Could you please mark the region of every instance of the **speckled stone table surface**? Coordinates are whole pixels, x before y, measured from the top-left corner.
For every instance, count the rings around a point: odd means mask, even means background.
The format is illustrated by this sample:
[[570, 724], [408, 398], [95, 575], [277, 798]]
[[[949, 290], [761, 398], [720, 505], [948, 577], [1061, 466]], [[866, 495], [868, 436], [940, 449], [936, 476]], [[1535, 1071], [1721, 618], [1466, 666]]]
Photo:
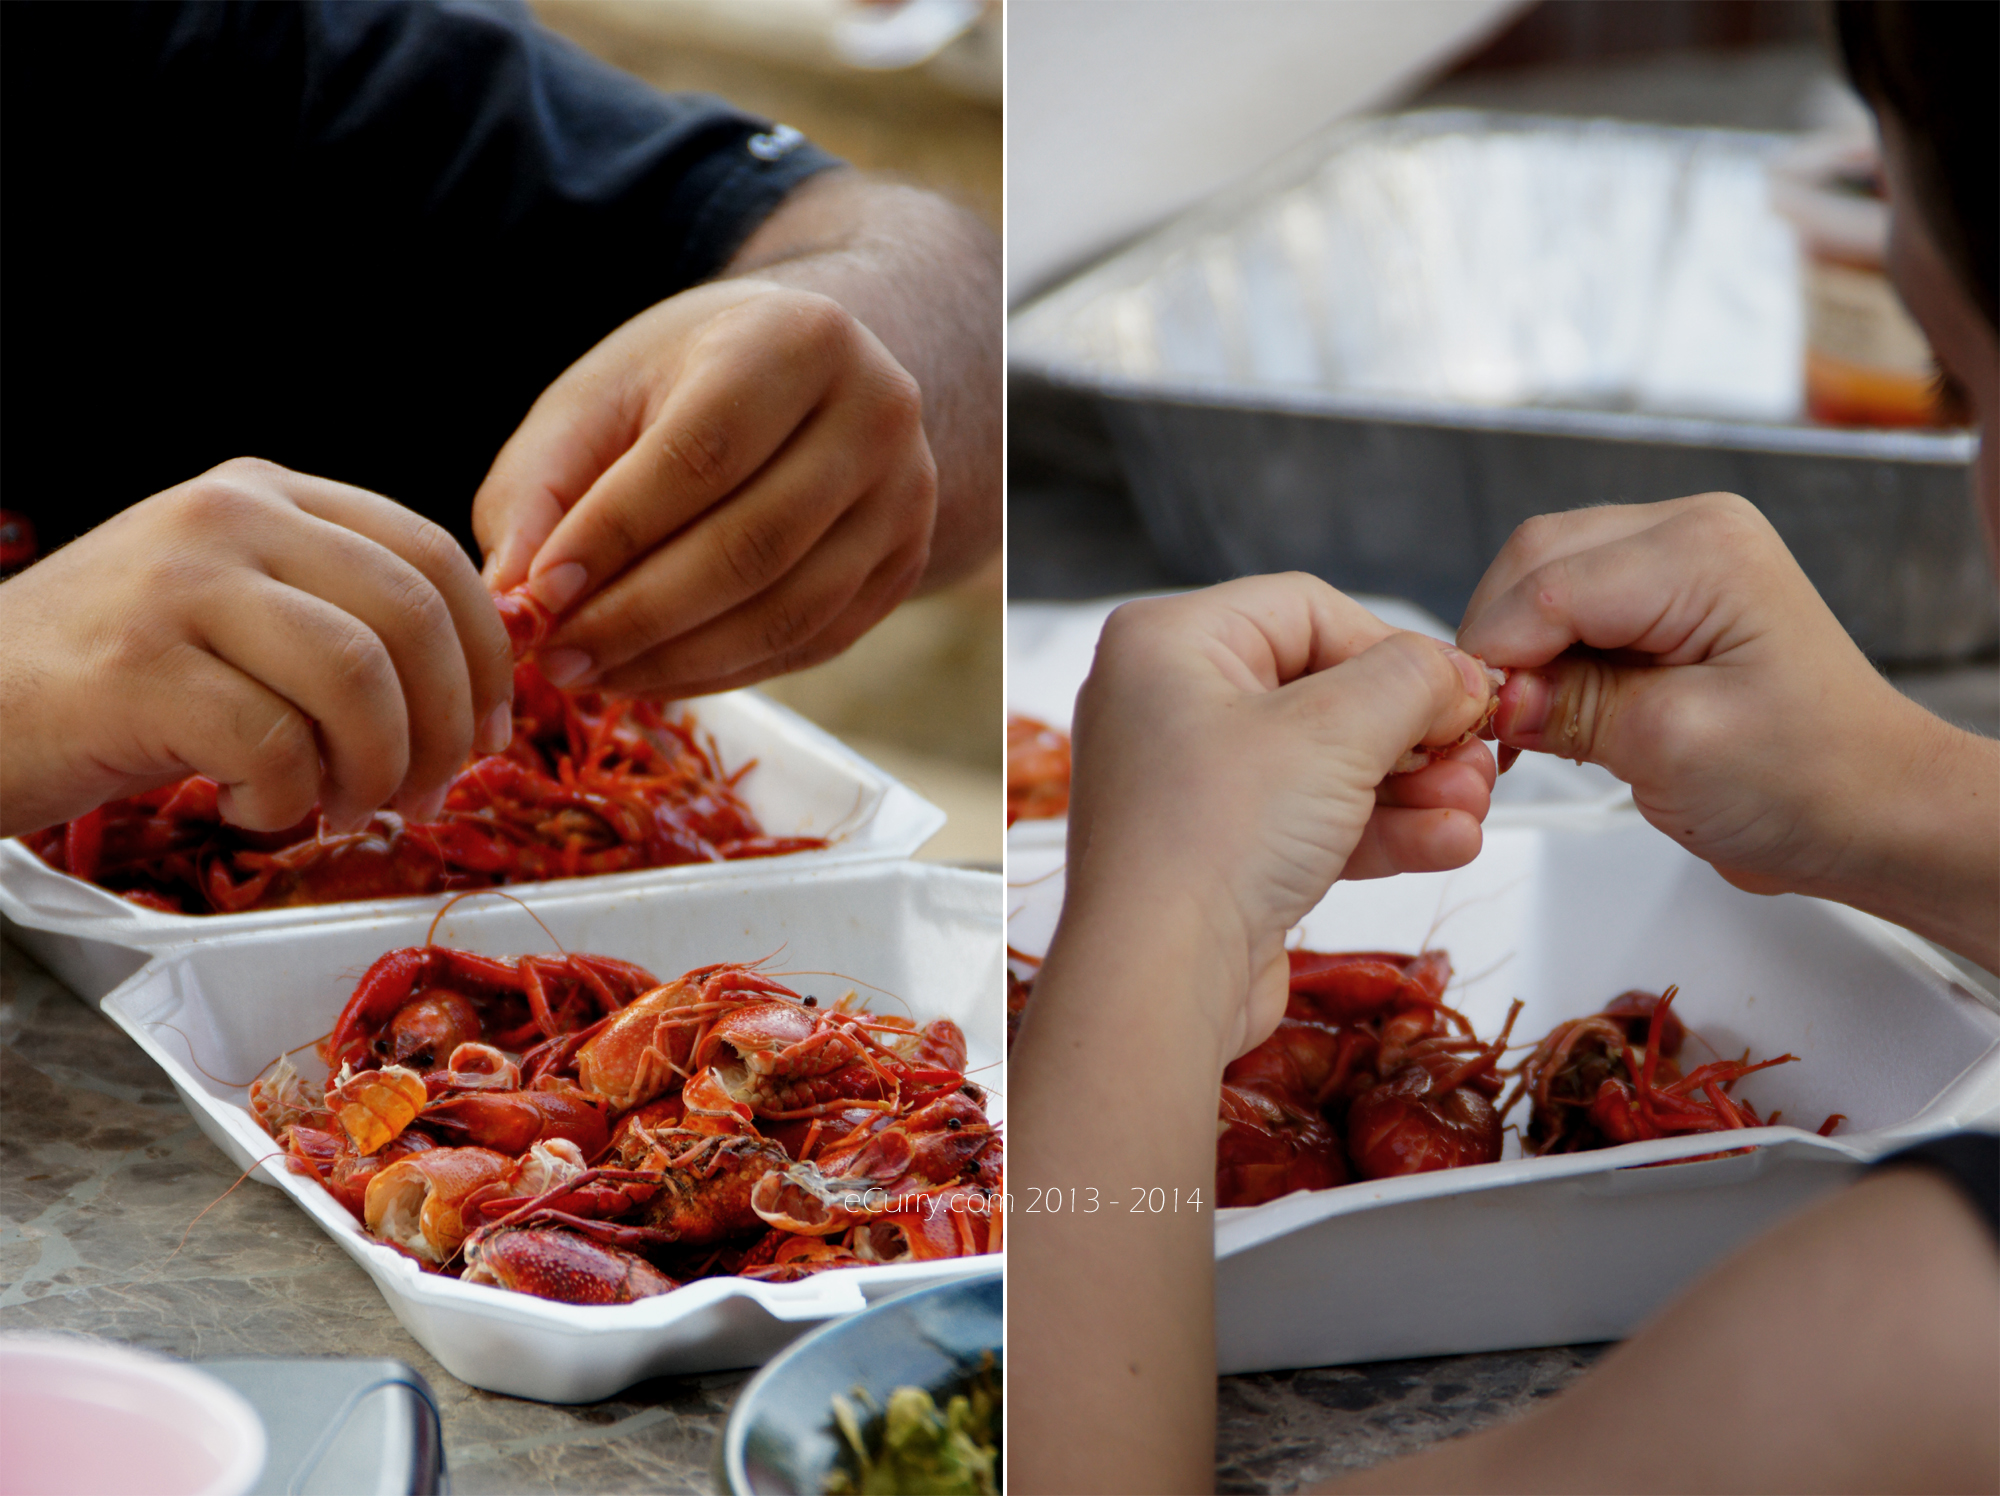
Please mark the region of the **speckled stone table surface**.
[[1608, 1346], [1588, 1345], [1513, 1352], [1430, 1358], [1220, 1378], [1216, 1490], [1227, 1493], [1279, 1493], [1300, 1490], [1413, 1453], [1430, 1444], [1515, 1418], [1558, 1392], [1584, 1372]]
[[394, 1357], [418, 1369], [437, 1393], [454, 1492], [707, 1492], [716, 1438], [748, 1372], [650, 1380], [598, 1405], [556, 1407], [483, 1392], [453, 1379], [403, 1330], [368, 1278], [280, 1192], [250, 1181], [231, 1191], [237, 1171], [195, 1126], [160, 1069], [106, 1018], [80, 1001], [11, 944], [0, 943], [0, 1329], [78, 1331], [182, 1357]]

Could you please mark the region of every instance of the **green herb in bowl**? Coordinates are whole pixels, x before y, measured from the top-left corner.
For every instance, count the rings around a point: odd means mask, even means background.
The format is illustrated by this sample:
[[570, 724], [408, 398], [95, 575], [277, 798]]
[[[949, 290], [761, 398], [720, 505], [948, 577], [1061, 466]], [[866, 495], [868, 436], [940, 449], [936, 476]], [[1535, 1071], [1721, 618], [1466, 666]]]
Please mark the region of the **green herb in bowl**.
[[[952, 1394], [941, 1413], [929, 1391], [913, 1386], [897, 1387], [889, 1396], [886, 1411], [879, 1412], [864, 1388], [854, 1387], [854, 1401], [836, 1394], [832, 1399], [834, 1421], [854, 1456], [855, 1469], [835, 1469], [824, 1486], [828, 1496], [910, 1496], [914, 1493], [933, 1493], [937, 1496], [990, 1496], [998, 1491], [998, 1422], [1001, 1383], [993, 1354], [989, 1350], [963, 1390]], [[869, 1415], [866, 1427], [857, 1400]]]

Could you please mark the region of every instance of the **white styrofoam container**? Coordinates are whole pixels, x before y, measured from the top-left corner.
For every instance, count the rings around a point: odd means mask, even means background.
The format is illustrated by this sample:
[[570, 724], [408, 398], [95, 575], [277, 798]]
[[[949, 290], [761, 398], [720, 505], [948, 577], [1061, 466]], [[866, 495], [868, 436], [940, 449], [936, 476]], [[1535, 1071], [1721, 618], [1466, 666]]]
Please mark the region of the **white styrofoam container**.
[[[1447, 998], [1492, 1037], [1516, 996], [1526, 1004], [1514, 1034], [1528, 1042], [1629, 988], [1681, 987], [1674, 1009], [1720, 1054], [1801, 1058], [1745, 1080], [1735, 1092], [1787, 1124], [1728, 1135], [1729, 1147], [1756, 1146], [1752, 1154], [1646, 1170], [1635, 1165], [1717, 1151], [1716, 1136], [1653, 1141], [1563, 1157], [1524, 1158], [1512, 1131], [1500, 1163], [1294, 1194], [1257, 1207], [1217, 1212], [1217, 1355], [1223, 1373], [1620, 1339], [1735, 1246], [1856, 1174], [1864, 1162], [1915, 1140], [1968, 1126], [2000, 1127], [2000, 1002], [1908, 932], [1836, 904], [1790, 895], [1770, 899], [1740, 892], [1631, 811], [1495, 810], [1480, 858], [1456, 872], [1338, 884], [1301, 925], [1299, 943], [1318, 950], [1446, 948], [1456, 970]], [[1045, 950], [1061, 903], [1061, 849], [1012, 847], [1009, 865], [1009, 943], [1030, 954]], [[1849, 1119], [1827, 1140], [1811, 1132], [1834, 1111]]]
[[[921, 1284], [992, 1270], [992, 1258], [831, 1271], [789, 1285], [714, 1278], [627, 1306], [573, 1306], [423, 1273], [407, 1257], [372, 1241], [320, 1185], [269, 1161], [277, 1147], [247, 1110], [247, 1082], [278, 1054], [326, 1032], [368, 964], [388, 949], [423, 943], [431, 916], [408, 912], [332, 925], [246, 932], [164, 952], [104, 1000], [103, 1010], [164, 1068], [203, 1132], [239, 1165], [289, 1194], [373, 1279], [400, 1321], [455, 1377], [490, 1390], [552, 1402], [597, 1401], [644, 1377], [754, 1365], [810, 1326]], [[1002, 940], [997, 881], [991, 876], [904, 861], [781, 871], [767, 864], [764, 877], [672, 886], [544, 889], [530, 912], [504, 898], [473, 894], [439, 925], [437, 942], [496, 956], [551, 950], [553, 945], [634, 960], [664, 978], [719, 961], [760, 961], [795, 989], [833, 1001], [853, 986], [878, 1011], [951, 1018], [965, 1029], [973, 1077], [992, 1082], [1003, 1053]]]
[[[731, 769], [756, 761], [738, 790], [768, 834], [825, 836], [831, 846], [782, 858], [689, 864], [593, 877], [590, 886], [608, 891], [658, 887], [763, 874], [774, 868], [909, 857], [944, 824], [945, 813], [791, 710], [750, 690], [696, 699], [688, 704], [700, 733], [713, 738], [721, 765]], [[81, 996], [96, 1001], [138, 969], [147, 953], [226, 933], [315, 925], [441, 907], [451, 894], [211, 915], [181, 915], [148, 910], [92, 884], [54, 871], [15, 840], [0, 841], [0, 913], [11, 927], [8, 934]], [[581, 880], [507, 885], [523, 898], [573, 885]]]

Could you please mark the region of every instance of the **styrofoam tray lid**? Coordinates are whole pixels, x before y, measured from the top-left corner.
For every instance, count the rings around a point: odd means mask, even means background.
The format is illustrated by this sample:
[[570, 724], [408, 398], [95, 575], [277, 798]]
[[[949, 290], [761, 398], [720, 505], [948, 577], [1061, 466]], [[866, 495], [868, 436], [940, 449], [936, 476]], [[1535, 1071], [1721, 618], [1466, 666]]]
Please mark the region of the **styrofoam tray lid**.
[[[1019, 602], [1009, 604], [1007, 628], [1007, 695], [1009, 711], [1024, 714], [1067, 732], [1071, 727], [1075, 698], [1091, 668], [1098, 639], [1112, 610], [1136, 597], [1174, 594], [1149, 593], [1069, 603]], [[1496, 810], [1525, 808], [1597, 811], [1631, 802], [1629, 789], [1603, 768], [1538, 754], [1523, 755], [1495, 786], [1493, 801]], [[1435, 615], [1405, 599], [1369, 594], [1353, 594], [1354, 600], [1392, 627], [1450, 641], [1455, 631]], [[1010, 846], [1061, 846], [1066, 831], [1064, 818], [1018, 821], [1009, 831]]]
[[[774, 865], [823, 864], [909, 857], [945, 823], [944, 812], [793, 711], [750, 690], [693, 699], [687, 704], [701, 734], [713, 738], [721, 763], [732, 770], [755, 760], [738, 791], [770, 835], [827, 836], [830, 847], [779, 858], [688, 864], [555, 882], [506, 885], [524, 898], [582, 881], [616, 891], [760, 874]], [[18, 841], [0, 841], [0, 915], [24, 927], [151, 951], [226, 932], [306, 926], [442, 906], [450, 894], [370, 900], [233, 914], [183, 915], [146, 909], [104, 889], [51, 869]]]
[[[422, 911], [335, 925], [243, 932], [164, 952], [107, 998], [103, 1010], [164, 1068], [203, 1131], [239, 1165], [287, 1192], [371, 1277], [401, 1322], [455, 1377], [491, 1390], [558, 1403], [597, 1400], [647, 1376], [757, 1364], [807, 1326], [915, 1286], [992, 1269], [991, 1258], [844, 1269], [789, 1284], [710, 1278], [629, 1306], [573, 1306], [422, 1273], [410, 1259], [371, 1240], [323, 1188], [276, 1163], [277, 1146], [247, 1111], [247, 1083], [278, 1054], [326, 1032], [365, 968], [385, 950], [424, 942], [431, 915]], [[971, 1078], [997, 1081], [1004, 1021], [999, 889], [993, 876], [909, 862], [825, 866], [701, 884], [549, 892], [530, 911], [501, 897], [473, 895], [445, 915], [437, 942], [497, 956], [564, 948], [632, 959], [664, 978], [719, 961], [760, 961], [795, 989], [831, 1000], [856, 987], [876, 1011], [951, 1018], [966, 1031]], [[993, 1091], [988, 1113], [999, 1122], [1003, 1097]]]
[[[1753, 1060], [1792, 1052], [1801, 1061], [1760, 1072], [1735, 1089], [1764, 1115], [1781, 1112], [1783, 1125], [1727, 1134], [1729, 1146], [1781, 1147], [1861, 1161], [1964, 1126], [2000, 1126], [2000, 1002], [1914, 935], [1844, 906], [1794, 895], [1763, 897], [1740, 891], [1631, 812], [1603, 811], [1592, 824], [1488, 826], [1482, 855], [1457, 871], [1337, 884], [1301, 924], [1294, 943], [1318, 950], [1446, 948], [1455, 969], [1446, 997], [1488, 1038], [1498, 1034], [1512, 999], [1525, 1002], [1514, 1037], [1531, 1044], [1561, 1021], [1595, 1012], [1622, 990], [1681, 987], [1674, 1009], [1715, 1055], [1691, 1040], [1688, 1052], [1700, 1060], [1749, 1052]], [[1522, 1157], [1518, 1133], [1509, 1130], [1501, 1162], [1338, 1187], [1217, 1213], [1217, 1252], [1224, 1258], [1339, 1215], [1716, 1152], [1715, 1135], [1653, 1141], [1561, 1156]], [[1060, 848], [1016, 848], [1008, 871], [1009, 944], [1031, 955], [1046, 950], [1063, 900]], [[1835, 1111], [1849, 1119], [1828, 1139], [1813, 1131]]]

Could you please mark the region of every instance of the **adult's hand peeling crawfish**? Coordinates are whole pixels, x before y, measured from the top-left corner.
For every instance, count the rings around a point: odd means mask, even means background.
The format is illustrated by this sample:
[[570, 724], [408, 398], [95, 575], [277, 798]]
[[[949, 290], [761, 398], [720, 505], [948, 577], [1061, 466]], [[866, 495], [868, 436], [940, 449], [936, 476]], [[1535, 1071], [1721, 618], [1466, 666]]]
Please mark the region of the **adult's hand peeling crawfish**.
[[509, 643], [477, 574], [446, 531], [375, 493], [242, 458], [142, 501], [0, 586], [0, 715], [7, 723], [6, 753], [0, 757], [0, 834], [14, 835], [77, 818], [105, 803], [201, 773], [217, 783], [219, 812], [229, 823], [262, 832], [292, 826], [317, 803], [334, 830], [352, 830], [385, 802], [420, 820], [433, 810], [471, 751], [504, 749], [511, 735]]

